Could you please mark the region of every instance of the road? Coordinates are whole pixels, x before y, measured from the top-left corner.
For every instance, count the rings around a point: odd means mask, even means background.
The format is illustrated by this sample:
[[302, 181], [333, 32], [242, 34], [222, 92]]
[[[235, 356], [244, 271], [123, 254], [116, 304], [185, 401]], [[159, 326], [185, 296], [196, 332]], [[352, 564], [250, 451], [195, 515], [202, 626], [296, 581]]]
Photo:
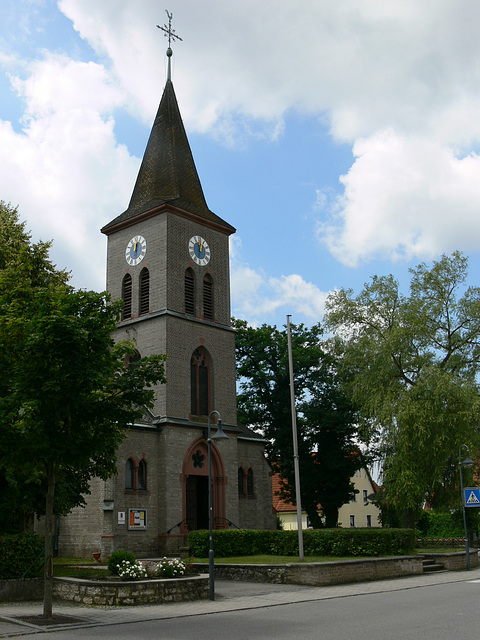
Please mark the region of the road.
[[[119, 640], [135, 638], [162, 640], [255, 640], [312, 639], [358, 640], [363, 637], [372, 640], [410, 640], [447, 640], [478, 637], [480, 590], [480, 579], [476, 578], [449, 583], [412, 586], [409, 581], [403, 589], [400, 582], [397, 589], [381, 592], [381, 583], [377, 583], [377, 592], [342, 595], [325, 599], [310, 599], [315, 590], [304, 590], [303, 597], [307, 600], [290, 603], [267, 604], [258, 608], [250, 608], [183, 615], [171, 618], [110, 624], [82, 629], [38, 631], [34, 634], [40, 638], [50, 637], [54, 640]], [[18, 628], [15, 638], [31, 637], [31, 633], [18, 635]]]

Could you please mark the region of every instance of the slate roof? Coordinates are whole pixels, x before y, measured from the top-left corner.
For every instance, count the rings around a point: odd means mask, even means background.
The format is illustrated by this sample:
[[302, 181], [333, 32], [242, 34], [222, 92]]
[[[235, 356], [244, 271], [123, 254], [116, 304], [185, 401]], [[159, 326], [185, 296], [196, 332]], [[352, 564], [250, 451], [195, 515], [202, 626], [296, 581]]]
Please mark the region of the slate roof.
[[120, 226], [127, 226], [140, 216], [144, 216], [163, 205], [170, 205], [223, 227], [226, 233], [234, 233], [235, 229], [208, 208], [181, 117], [172, 82], [167, 80], [158, 110], [147, 145], [130, 202], [127, 210], [103, 227], [101, 231], [107, 235]]

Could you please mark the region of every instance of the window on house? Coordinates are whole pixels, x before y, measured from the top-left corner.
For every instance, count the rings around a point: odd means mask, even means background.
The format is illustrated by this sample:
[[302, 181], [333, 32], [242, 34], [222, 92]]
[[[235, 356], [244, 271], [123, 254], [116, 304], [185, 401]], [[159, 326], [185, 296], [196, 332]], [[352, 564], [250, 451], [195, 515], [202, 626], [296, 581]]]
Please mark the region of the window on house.
[[353, 528], [355, 527], [355, 517], [354, 515], [350, 515], [350, 527]]
[[185, 313], [191, 315], [195, 315], [194, 288], [194, 277], [193, 272], [190, 268], [185, 271], [185, 279], [184, 283], [185, 289]]
[[351, 502], [357, 502], [357, 496], [358, 490], [354, 490], [352, 493], [351, 498]]
[[194, 351], [191, 360], [191, 414], [197, 416], [208, 416], [210, 405], [210, 370], [208, 358], [206, 352], [202, 349], [198, 349]]
[[124, 304], [122, 315], [122, 320], [131, 318], [132, 312], [132, 279], [130, 275], [126, 274], [123, 279], [122, 286], [122, 297]]
[[141, 360], [141, 356], [137, 349], [136, 351], [135, 349], [135, 353], [127, 356], [126, 359], [126, 365], [127, 367], [131, 365], [133, 363], [138, 362]]
[[244, 497], [244, 478], [245, 476], [244, 471], [242, 467], [238, 467], [238, 493], [239, 497]]
[[143, 459], [139, 461], [138, 467], [137, 488], [140, 490], [146, 490], [147, 486], [146, 481], [147, 477], [146, 470], [146, 463]]
[[149, 272], [147, 268], [143, 268], [140, 274], [140, 303], [139, 314], [142, 315], [148, 314], [150, 305], [149, 296]]
[[203, 280], [203, 304], [204, 318], [213, 321], [214, 317], [213, 300], [213, 281], [210, 275], [206, 274]]
[[133, 460], [129, 459], [126, 461], [125, 470], [125, 488], [128, 489], [132, 490], [134, 487], [134, 465]]
[[249, 496], [253, 496], [254, 494], [253, 472], [253, 471], [250, 467], [247, 473], [247, 495]]
[[138, 490], [143, 491], [147, 489], [147, 472], [146, 463], [143, 459], [136, 461], [130, 457], [126, 462], [125, 467], [125, 490], [136, 491]]
[[372, 527], [372, 517], [371, 515], [367, 515], [366, 518], [366, 526], [368, 527]]
[[250, 497], [254, 497], [254, 484], [253, 471], [250, 467], [246, 472], [243, 467], [239, 467], [238, 472], [238, 491], [239, 497], [245, 498]]
[[363, 490], [363, 500], [364, 504], [367, 504], [368, 502], [368, 492], [367, 490]]

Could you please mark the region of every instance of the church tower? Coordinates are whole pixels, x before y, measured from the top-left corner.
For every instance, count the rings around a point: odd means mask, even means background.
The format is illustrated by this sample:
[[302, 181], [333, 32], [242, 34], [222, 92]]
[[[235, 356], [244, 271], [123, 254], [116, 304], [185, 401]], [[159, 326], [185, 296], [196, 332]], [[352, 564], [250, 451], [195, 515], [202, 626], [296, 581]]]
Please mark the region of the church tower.
[[[274, 528], [270, 470], [265, 460], [263, 439], [236, 423], [235, 335], [230, 322], [229, 236], [236, 230], [208, 208], [178, 107], [170, 72], [171, 46], [167, 50], [169, 66], [167, 79], [128, 208], [100, 230], [108, 237], [107, 260], [107, 289], [114, 300], [123, 299], [124, 307], [114, 338], [117, 342], [126, 339], [134, 343], [138, 358], [155, 354], [166, 354], [166, 383], [156, 388], [155, 406], [140, 423], [131, 426], [128, 436], [118, 449], [118, 476], [104, 483], [95, 480], [82, 523], [78, 512], [62, 523], [63, 554], [82, 555], [87, 548], [101, 547], [103, 557], [118, 549], [127, 549], [139, 554], [150, 555], [176, 553], [190, 530], [208, 528], [208, 469], [206, 436], [209, 418], [213, 424], [220, 414], [227, 439], [212, 445], [213, 528], [227, 528], [232, 524], [244, 528]], [[169, 23], [169, 41], [173, 33]], [[94, 542], [101, 535], [101, 545]]]

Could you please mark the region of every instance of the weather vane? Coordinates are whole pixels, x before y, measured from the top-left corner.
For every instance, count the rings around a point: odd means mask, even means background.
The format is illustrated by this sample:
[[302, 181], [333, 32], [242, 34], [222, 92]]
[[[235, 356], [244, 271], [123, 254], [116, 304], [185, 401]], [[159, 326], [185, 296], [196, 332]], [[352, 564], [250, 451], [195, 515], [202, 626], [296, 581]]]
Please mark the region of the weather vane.
[[168, 18], [168, 27], [165, 23], [164, 26], [156, 25], [158, 28], [164, 32], [165, 37], [168, 37], [168, 48], [166, 54], [168, 58], [168, 65], [167, 80], [171, 80], [171, 65], [170, 61], [173, 53], [171, 47], [171, 42], [177, 40], [182, 41], [182, 38], [175, 34], [174, 28], [172, 30], [171, 23], [173, 14], [168, 12], [168, 10], [165, 10]]

